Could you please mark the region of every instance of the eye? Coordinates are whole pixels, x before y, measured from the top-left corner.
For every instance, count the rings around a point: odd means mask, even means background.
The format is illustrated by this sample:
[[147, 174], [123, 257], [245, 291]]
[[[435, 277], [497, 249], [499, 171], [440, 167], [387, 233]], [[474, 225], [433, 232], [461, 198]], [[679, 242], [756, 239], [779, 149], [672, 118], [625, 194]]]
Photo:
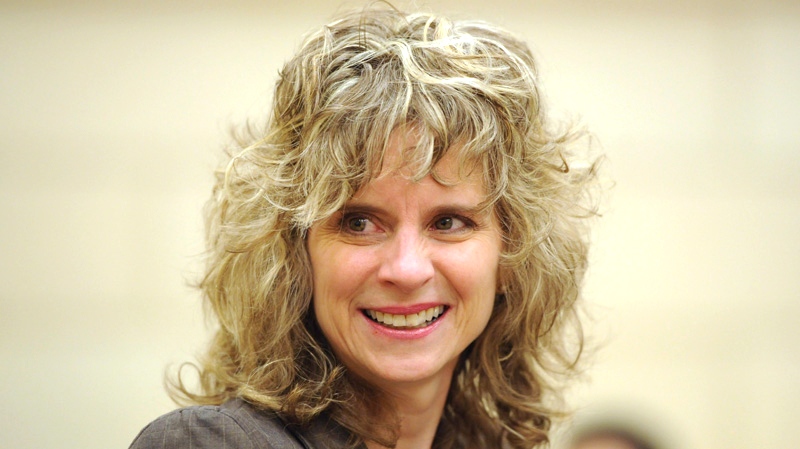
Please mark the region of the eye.
[[444, 217], [437, 219], [434, 223], [434, 227], [438, 230], [450, 230], [453, 226], [453, 218], [451, 217]]
[[370, 234], [380, 231], [379, 225], [378, 227], [371, 217], [361, 214], [345, 214], [341, 219], [339, 226], [343, 232], [355, 235]]
[[462, 219], [457, 217], [449, 216], [443, 216], [436, 219], [433, 223], [433, 228], [438, 231], [456, 231], [461, 230], [470, 226], [470, 223], [466, 219]]
[[362, 217], [350, 217], [345, 219], [345, 224], [348, 230], [352, 232], [361, 232], [365, 231], [369, 222], [368, 218]]

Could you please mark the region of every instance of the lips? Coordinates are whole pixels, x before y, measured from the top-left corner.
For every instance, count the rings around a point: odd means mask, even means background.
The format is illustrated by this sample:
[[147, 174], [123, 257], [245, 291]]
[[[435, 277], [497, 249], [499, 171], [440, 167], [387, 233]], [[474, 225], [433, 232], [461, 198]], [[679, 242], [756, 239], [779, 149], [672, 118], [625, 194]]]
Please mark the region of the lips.
[[363, 310], [364, 314], [373, 321], [387, 327], [395, 329], [413, 329], [422, 328], [430, 325], [443, 315], [447, 308], [443, 304], [426, 308], [415, 313], [390, 313], [387, 311], [382, 311], [367, 309]]

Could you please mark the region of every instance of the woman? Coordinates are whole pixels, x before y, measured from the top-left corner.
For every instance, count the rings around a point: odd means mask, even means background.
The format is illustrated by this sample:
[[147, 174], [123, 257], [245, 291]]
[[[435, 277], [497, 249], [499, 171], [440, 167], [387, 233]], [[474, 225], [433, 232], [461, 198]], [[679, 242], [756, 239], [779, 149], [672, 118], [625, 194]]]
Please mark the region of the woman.
[[311, 36], [281, 71], [267, 132], [241, 145], [219, 177], [209, 214], [210, 263], [201, 287], [219, 327], [199, 367], [201, 390], [194, 393], [178, 380], [172, 395], [196, 406], [172, 412], [146, 427], [133, 443], [134, 448], [213, 447], [528, 448], [547, 441], [561, 374], [570, 374], [581, 348], [579, 331], [570, 345], [564, 333], [578, 295], [587, 249], [579, 221], [592, 213], [581, 206], [593, 170], [569, 170], [567, 145], [576, 133], [553, 131], [542, 108], [534, 61], [527, 47], [505, 31], [484, 23], [459, 23], [425, 14], [408, 15], [391, 9], [372, 9], [344, 16]]

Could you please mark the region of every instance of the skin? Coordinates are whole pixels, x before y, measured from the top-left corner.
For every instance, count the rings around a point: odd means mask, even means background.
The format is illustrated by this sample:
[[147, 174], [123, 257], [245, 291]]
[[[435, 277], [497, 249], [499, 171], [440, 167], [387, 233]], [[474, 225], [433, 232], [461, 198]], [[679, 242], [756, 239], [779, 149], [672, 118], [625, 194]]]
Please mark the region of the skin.
[[[399, 447], [430, 447], [443, 409], [451, 379], [460, 354], [484, 329], [490, 317], [497, 292], [499, 262], [502, 245], [500, 226], [494, 214], [477, 208], [485, 197], [485, 189], [477, 174], [459, 178], [455, 151], [450, 151], [435, 167], [437, 174], [448, 181], [446, 186], [428, 176], [417, 182], [408, 179], [409, 168], [402, 161], [401, 153], [414, 135], [395, 133], [390, 141], [381, 175], [357, 192], [342, 211], [311, 227], [307, 241], [313, 272], [315, 317], [338, 358], [352, 371], [387, 393], [396, 402], [401, 418]], [[394, 328], [377, 323], [364, 314], [366, 310], [388, 311], [397, 314], [443, 305], [445, 312], [429, 326], [416, 329]], [[379, 447], [368, 441], [368, 447]]]

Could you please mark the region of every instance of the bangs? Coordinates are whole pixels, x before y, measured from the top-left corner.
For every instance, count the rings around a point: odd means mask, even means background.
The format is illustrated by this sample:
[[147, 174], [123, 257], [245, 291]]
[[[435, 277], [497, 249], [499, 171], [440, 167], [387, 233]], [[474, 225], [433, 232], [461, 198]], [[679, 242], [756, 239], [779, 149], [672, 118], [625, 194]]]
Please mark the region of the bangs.
[[[308, 191], [326, 191], [327, 202], [330, 206], [318, 211], [319, 215], [305, 218], [316, 221], [339, 209], [359, 189], [383, 172], [386, 152], [394, 135], [400, 133], [406, 136], [402, 146], [402, 162], [412, 180], [417, 181], [430, 174], [441, 184], [447, 182], [436, 175], [435, 165], [451, 150], [458, 150], [459, 179], [479, 169], [488, 195], [487, 204], [495, 202], [501, 195], [509, 154], [513, 160], [514, 148], [524, 146], [524, 138], [513, 123], [512, 108], [493, 101], [473, 83], [453, 74], [441, 73], [441, 80], [431, 80], [431, 76], [414, 76], [408, 62], [397, 55], [382, 53], [366, 57], [362, 51], [328, 75], [335, 80], [323, 93], [322, 106], [315, 111], [311, 122], [304, 126], [299, 143], [304, 155], [303, 164], [311, 171], [305, 175]], [[311, 205], [320, 199], [310, 194], [306, 199]], [[425, 52], [418, 52], [418, 59], [425, 58]], [[438, 61], [444, 60], [441, 56], [429, 57]]]

